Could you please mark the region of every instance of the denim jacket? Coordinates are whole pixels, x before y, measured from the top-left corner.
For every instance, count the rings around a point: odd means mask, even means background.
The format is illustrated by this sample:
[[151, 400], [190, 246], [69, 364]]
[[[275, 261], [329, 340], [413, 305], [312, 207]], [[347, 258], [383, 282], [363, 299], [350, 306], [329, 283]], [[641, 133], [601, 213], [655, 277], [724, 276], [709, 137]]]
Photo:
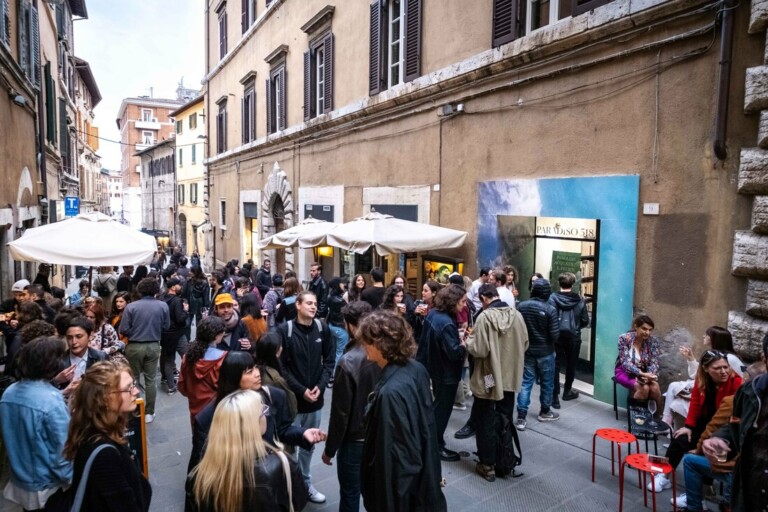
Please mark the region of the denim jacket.
[[40, 491], [63, 485], [68, 485], [72, 478], [72, 463], [65, 459], [62, 452], [67, 438], [67, 432], [70, 416], [61, 392], [49, 383], [41, 380], [23, 380], [10, 386], [5, 392], [0, 400], [0, 427], [10, 463], [12, 483], [27, 491]]

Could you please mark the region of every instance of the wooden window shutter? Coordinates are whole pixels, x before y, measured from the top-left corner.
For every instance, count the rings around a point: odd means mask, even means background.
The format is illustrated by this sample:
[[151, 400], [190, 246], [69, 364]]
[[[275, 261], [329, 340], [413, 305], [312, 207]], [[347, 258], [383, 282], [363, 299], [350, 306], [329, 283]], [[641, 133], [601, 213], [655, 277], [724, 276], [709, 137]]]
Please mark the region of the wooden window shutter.
[[332, 32], [325, 37], [324, 43], [325, 61], [324, 74], [325, 92], [323, 109], [325, 114], [333, 110], [333, 98], [334, 54], [334, 37]]
[[280, 90], [276, 92], [280, 95], [280, 112], [277, 113], [278, 117], [278, 130], [284, 130], [287, 126], [287, 120], [286, 95], [287, 88], [285, 67], [284, 66], [279, 70], [278, 74], [280, 81]]
[[57, 144], [56, 137], [56, 109], [54, 85], [53, 78], [51, 72], [51, 63], [47, 62], [44, 67], [46, 120], [46, 124], [47, 140], [55, 145]]
[[40, 50], [39, 45], [40, 41], [39, 34], [39, 30], [38, 9], [33, 5], [29, 5], [29, 11], [30, 15], [29, 19], [30, 27], [29, 33], [30, 43], [30, 61], [31, 67], [30, 79], [38, 88], [40, 85]]
[[311, 51], [304, 52], [304, 120], [307, 121], [314, 117], [314, 107], [313, 96], [314, 82], [312, 79], [312, 67]]
[[246, 108], [247, 104], [245, 96], [241, 100], [241, 143], [244, 144], [248, 142], [248, 122]]
[[267, 78], [266, 83], [265, 97], [266, 99], [266, 125], [267, 133], [270, 134], [274, 132], [273, 113], [274, 110], [272, 100], [272, 80]]
[[242, 35], [246, 32], [248, 28], [248, 2], [251, 0], [241, 0], [241, 21]]
[[405, 59], [404, 78], [405, 82], [412, 81], [420, 76], [421, 46], [421, 22], [422, 0], [407, 0], [405, 15], [405, 44], [404, 61]]
[[18, 47], [19, 65], [24, 72], [28, 75], [29, 57], [28, 26], [26, 12], [28, 8], [28, 4], [23, 0], [19, 0], [17, 13], [18, 19]]
[[63, 98], [59, 98], [59, 129], [60, 143], [59, 148], [63, 162], [67, 157], [68, 153], [68, 132], [67, 121], [66, 100]]
[[497, 47], [518, 38], [517, 29], [517, 0], [493, 0], [493, 13], [492, 46]]
[[10, 46], [10, 30], [11, 26], [10, 17], [9, 4], [9, 0], [0, 0], [0, 24], [3, 24], [0, 27], [1, 32], [0, 33], [0, 39], [5, 45]]
[[370, 21], [369, 80], [369, 95], [375, 95], [385, 89], [386, 72], [384, 72], [385, 50], [384, 46], [386, 14], [384, 0], [376, 0], [370, 5], [371, 17]]

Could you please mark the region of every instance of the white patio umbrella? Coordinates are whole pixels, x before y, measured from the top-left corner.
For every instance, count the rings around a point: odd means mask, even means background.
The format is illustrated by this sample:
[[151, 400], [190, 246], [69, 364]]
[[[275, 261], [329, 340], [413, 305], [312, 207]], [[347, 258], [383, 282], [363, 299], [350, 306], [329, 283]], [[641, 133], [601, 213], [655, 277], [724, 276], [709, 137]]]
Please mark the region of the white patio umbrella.
[[63, 221], [27, 229], [22, 237], [7, 244], [12, 257], [19, 261], [34, 261], [52, 264], [89, 266], [111, 266], [136, 265], [150, 261], [157, 248], [155, 239], [151, 236], [124, 225], [101, 213], [95, 212], [80, 215]]
[[310, 248], [326, 244], [326, 235], [340, 225], [332, 222], [315, 219], [310, 216], [294, 226], [263, 239], [257, 242], [257, 247], [262, 250], [277, 249], [296, 246], [303, 248]]
[[373, 245], [379, 254], [383, 256], [391, 254], [461, 247], [465, 243], [467, 232], [421, 223], [404, 220], [376, 212], [372, 212], [364, 216], [343, 224], [327, 235], [327, 244], [362, 254]]

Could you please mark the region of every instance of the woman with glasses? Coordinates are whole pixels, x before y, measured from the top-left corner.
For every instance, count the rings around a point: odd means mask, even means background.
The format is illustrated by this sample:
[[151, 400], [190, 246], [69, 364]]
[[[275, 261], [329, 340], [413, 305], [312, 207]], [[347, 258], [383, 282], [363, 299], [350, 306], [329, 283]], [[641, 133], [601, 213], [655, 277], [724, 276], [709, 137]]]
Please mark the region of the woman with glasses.
[[[665, 402], [662, 420], [668, 424], [673, 426], [674, 418], [672, 413], [674, 412], [685, 418], [688, 414], [690, 402], [690, 391], [694, 384], [699, 363], [695, 357], [691, 348], [687, 346], [681, 346], [678, 351], [687, 361], [687, 367], [689, 380], [683, 381], [671, 382], [665, 394]], [[702, 337], [702, 343], [705, 350], [713, 350], [725, 353], [732, 370], [740, 377], [744, 378], [744, 364], [735, 354], [732, 335], [727, 329], [717, 326], [710, 326]]]
[[267, 414], [270, 410], [263, 402], [262, 395], [252, 390], [238, 390], [221, 399], [215, 409], [206, 451], [199, 465], [192, 470], [187, 480], [187, 503], [193, 512], [239, 512], [243, 510], [300, 511], [305, 507], [308, 498], [307, 489], [297, 464], [263, 437], [267, 430]]
[[[727, 354], [714, 350], [708, 350], [701, 358], [693, 388], [691, 392], [691, 403], [684, 427], [675, 431], [666, 453], [671, 467], [676, 468], [686, 453], [695, 448], [699, 439], [720, 406], [722, 400], [726, 397], [734, 395], [742, 383], [742, 378], [733, 372], [728, 361]], [[663, 475], [658, 475], [655, 479], [655, 485], [648, 484], [648, 489], [655, 493], [671, 487], [669, 480]]]
[[69, 433], [64, 451], [65, 457], [74, 461], [74, 474], [72, 486], [76, 489], [83, 475], [86, 463], [93, 452], [102, 445], [108, 445], [96, 454], [89, 472], [82, 511], [116, 511], [145, 512], [149, 510], [152, 493], [151, 485], [139, 470], [125, 439], [125, 434], [129, 416], [136, 411], [139, 393], [128, 365], [114, 361], [104, 361], [95, 364], [86, 371], [71, 400], [72, 418], [69, 427]]

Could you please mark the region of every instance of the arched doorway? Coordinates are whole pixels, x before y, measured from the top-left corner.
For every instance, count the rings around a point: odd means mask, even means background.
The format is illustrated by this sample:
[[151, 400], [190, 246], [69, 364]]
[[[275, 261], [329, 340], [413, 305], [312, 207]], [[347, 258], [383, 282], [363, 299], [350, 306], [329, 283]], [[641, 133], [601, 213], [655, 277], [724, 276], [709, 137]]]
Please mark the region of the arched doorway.
[[188, 244], [187, 235], [187, 219], [185, 213], [180, 213], [178, 217], [178, 239], [177, 243], [181, 244], [184, 251], [189, 253], [189, 246], [192, 244]]
[[[292, 196], [292, 189], [286, 174], [282, 170], [276, 161], [267, 182], [262, 197], [261, 209], [262, 215], [262, 238], [265, 238], [294, 225], [294, 206]], [[273, 261], [272, 271], [279, 273], [294, 269], [294, 252], [292, 248], [275, 250], [263, 251], [261, 261], [265, 256]]]

